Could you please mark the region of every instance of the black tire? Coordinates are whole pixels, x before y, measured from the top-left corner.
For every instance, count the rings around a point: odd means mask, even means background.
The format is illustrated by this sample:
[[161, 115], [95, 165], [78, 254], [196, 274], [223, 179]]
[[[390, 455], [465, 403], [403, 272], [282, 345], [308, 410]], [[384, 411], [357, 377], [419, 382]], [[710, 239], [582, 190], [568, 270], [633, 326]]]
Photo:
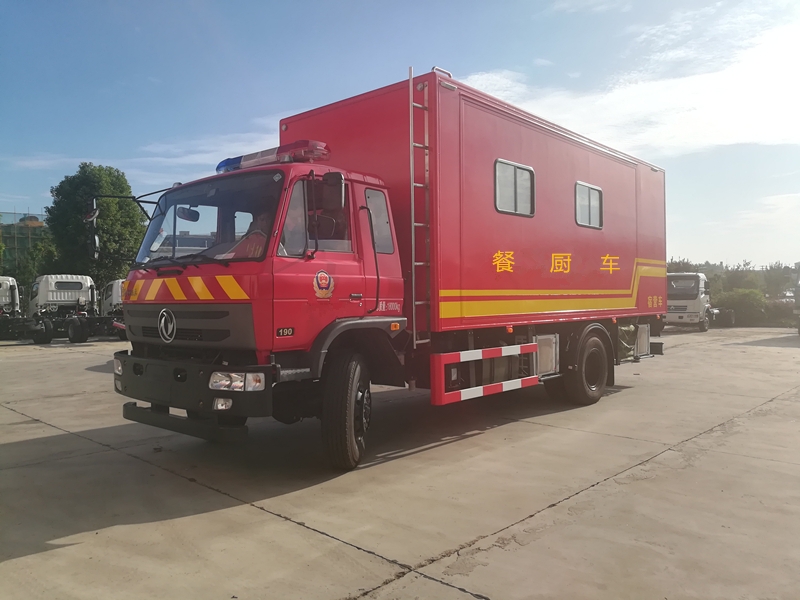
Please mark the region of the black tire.
[[660, 337], [662, 332], [663, 332], [664, 326], [663, 322], [659, 320], [651, 324], [651, 335], [655, 337]]
[[552, 400], [559, 401], [563, 401], [567, 400], [567, 392], [566, 390], [563, 376], [544, 380], [545, 390]]
[[245, 425], [247, 421], [248, 417], [244, 416], [222, 414], [217, 415], [217, 420], [218, 424], [222, 426], [235, 427], [240, 427]]
[[42, 324], [42, 330], [39, 331], [32, 336], [32, 339], [35, 344], [51, 344], [54, 334], [52, 322], [48, 319], [44, 319], [41, 324]]
[[90, 330], [89, 325], [87, 319], [83, 317], [79, 317], [79, 321], [81, 325], [81, 336], [80, 343], [86, 343], [90, 336]]
[[589, 333], [578, 353], [577, 368], [566, 372], [564, 376], [564, 385], [569, 400], [573, 403], [580, 405], [590, 405], [599, 401], [605, 391], [609, 368], [608, 355], [605, 344], [597, 335]]
[[67, 323], [67, 333], [69, 341], [74, 344], [81, 343], [83, 340], [83, 334], [81, 322], [76, 318], [71, 318]]
[[125, 329], [116, 329], [119, 340], [123, 341], [127, 341], [127, 333]]
[[702, 318], [699, 323], [699, 332], [707, 332], [710, 324], [710, 320], [708, 311], [705, 311]]
[[367, 364], [361, 355], [352, 351], [344, 351], [332, 357], [325, 370], [322, 412], [322, 434], [323, 442], [329, 460], [334, 467], [347, 470], [354, 469], [363, 458], [365, 450], [365, 435], [371, 419], [371, 403], [370, 380]]

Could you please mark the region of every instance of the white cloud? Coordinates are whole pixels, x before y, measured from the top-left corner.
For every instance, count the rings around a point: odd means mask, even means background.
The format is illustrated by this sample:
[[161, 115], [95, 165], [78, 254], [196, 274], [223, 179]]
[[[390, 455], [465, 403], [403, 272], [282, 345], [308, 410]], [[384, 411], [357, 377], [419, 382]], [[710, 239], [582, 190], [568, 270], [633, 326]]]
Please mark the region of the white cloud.
[[580, 78], [581, 74], [581, 72], [576, 72], [571, 72], [567, 73], [567, 76], [572, 79], [575, 79]]
[[[797, 261], [796, 245], [787, 244], [787, 240], [795, 240], [797, 236], [798, 215], [800, 215], [800, 193], [764, 197], [756, 201], [752, 209], [739, 211], [726, 221], [711, 223], [715, 233], [713, 246], [702, 241], [695, 242], [699, 246], [695, 256], [715, 256], [731, 265], [746, 259], [758, 265], [765, 265], [778, 260], [790, 265]], [[794, 254], [789, 250], [794, 247]], [[742, 255], [743, 251], [751, 254]]]
[[619, 10], [625, 12], [631, 10], [633, 3], [629, 0], [557, 0], [551, 5], [551, 10], [558, 12], [567, 12], [571, 13], [588, 11], [595, 12], [604, 12], [614, 10]]
[[155, 142], [139, 148], [139, 154], [129, 157], [79, 157], [49, 154], [42, 154], [16, 158], [10, 161], [14, 167], [32, 170], [51, 170], [58, 169], [72, 171], [82, 162], [114, 166], [124, 172], [135, 193], [145, 193], [151, 190], [170, 186], [177, 181], [185, 182], [213, 175], [217, 164], [227, 158], [277, 146], [279, 142], [276, 119], [269, 121], [271, 128], [265, 131], [263, 125], [256, 131], [248, 133], [203, 136], [185, 140], [176, 140]]
[[[720, 68], [686, 75], [657, 78], [633, 74], [623, 77], [606, 89], [579, 92], [529, 85], [524, 75], [509, 70], [471, 74], [464, 82], [517, 105], [533, 113], [619, 149], [646, 156], [680, 155], [717, 146], [742, 143], [771, 144], [800, 144], [800, 112], [797, 108], [797, 100], [800, 96], [800, 81], [797, 77], [797, 58], [800, 54], [800, 18], [753, 34]], [[706, 61], [707, 55], [697, 52]]]
[[554, 63], [551, 61], [546, 59], [540, 58], [536, 58], [533, 63], [537, 66], [552, 66]]

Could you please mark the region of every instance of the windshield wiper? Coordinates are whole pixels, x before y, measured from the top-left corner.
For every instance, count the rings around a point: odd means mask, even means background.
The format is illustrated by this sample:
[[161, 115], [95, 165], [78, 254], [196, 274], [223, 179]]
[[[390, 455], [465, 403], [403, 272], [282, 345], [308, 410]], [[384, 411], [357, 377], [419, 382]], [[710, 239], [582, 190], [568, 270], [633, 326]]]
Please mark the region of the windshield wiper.
[[198, 264], [207, 263], [216, 263], [224, 265], [226, 267], [230, 267], [230, 261], [225, 259], [220, 259], [200, 252], [181, 256], [182, 259], [202, 259], [200, 260], [193, 260], [185, 265], [191, 265], [198, 266]]

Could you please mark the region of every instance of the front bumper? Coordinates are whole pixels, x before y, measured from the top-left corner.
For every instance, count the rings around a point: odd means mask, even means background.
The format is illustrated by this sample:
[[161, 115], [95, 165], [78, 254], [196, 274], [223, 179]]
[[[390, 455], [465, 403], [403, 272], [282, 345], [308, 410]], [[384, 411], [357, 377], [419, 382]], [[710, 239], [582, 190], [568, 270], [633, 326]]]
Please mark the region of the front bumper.
[[700, 313], [667, 313], [666, 319], [665, 321], [667, 325], [695, 325], [700, 323]]
[[[270, 367], [261, 365], [244, 367], [228, 365], [224, 366], [131, 357], [128, 351], [120, 351], [114, 355], [122, 364], [122, 375], [114, 374], [114, 384], [116, 392], [133, 399], [148, 402], [159, 407], [182, 409], [210, 417], [216, 414], [250, 417], [263, 417], [272, 415], [272, 385]], [[264, 373], [267, 379], [265, 390], [256, 392], [211, 390], [208, 386], [209, 379], [213, 371], [223, 371]], [[234, 402], [229, 410], [212, 412], [213, 398], [230, 398]], [[170, 415], [159, 414], [159, 418]]]

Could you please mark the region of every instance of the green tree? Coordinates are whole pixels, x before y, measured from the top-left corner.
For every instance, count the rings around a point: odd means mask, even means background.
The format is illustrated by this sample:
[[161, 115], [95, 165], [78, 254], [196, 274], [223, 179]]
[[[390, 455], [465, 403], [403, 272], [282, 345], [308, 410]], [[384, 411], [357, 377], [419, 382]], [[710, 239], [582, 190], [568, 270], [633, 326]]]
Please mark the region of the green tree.
[[28, 251], [21, 255], [16, 265], [8, 269], [7, 275], [16, 279], [18, 285], [24, 287], [26, 293], [20, 293], [20, 300], [23, 310], [27, 309], [28, 292], [36, 278], [40, 275], [54, 273], [56, 269], [56, 249], [52, 239], [49, 234], [45, 234], [42, 239], [34, 244]]
[[83, 222], [91, 198], [101, 195], [131, 195], [131, 189], [123, 172], [112, 167], [81, 163], [75, 175], [65, 177], [58, 185], [51, 188], [52, 206], [46, 208], [46, 223], [50, 230], [57, 253], [56, 270], [66, 273], [90, 275], [99, 287], [110, 281], [124, 276], [145, 232], [145, 217], [133, 201], [124, 199], [98, 198], [97, 203], [100, 213], [96, 223], [96, 230], [100, 243], [100, 257], [94, 260], [89, 249], [90, 233], [89, 226]]
[[780, 261], [771, 263], [763, 272], [766, 292], [771, 298], [777, 298], [784, 292], [792, 281], [792, 272], [791, 267], [783, 265]]
[[667, 264], [667, 273], [693, 273], [698, 272], [698, 265], [692, 262], [687, 259], [681, 258], [676, 259], [671, 257]]
[[733, 267], [726, 269], [725, 276], [725, 284], [724, 289], [731, 291], [741, 289], [749, 289], [760, 290], [762, 287], [758, 274], [754, 271], [752, 262], [745, 260]]

